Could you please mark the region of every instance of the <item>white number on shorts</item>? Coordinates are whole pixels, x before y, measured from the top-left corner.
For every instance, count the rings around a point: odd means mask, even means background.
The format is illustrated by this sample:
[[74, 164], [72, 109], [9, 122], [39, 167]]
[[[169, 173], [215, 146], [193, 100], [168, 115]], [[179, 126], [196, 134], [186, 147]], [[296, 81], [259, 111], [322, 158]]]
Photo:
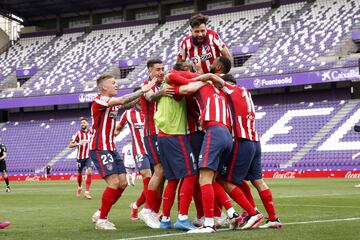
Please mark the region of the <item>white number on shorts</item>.
[[194, 164], [195, 161], [194, 154], [192, 153], [190, 153], [190, 156]]
[[142, 162], [144, 157], [142, 156], [144, 155], [139, 154], [137, 155], [136, 156], [136, 161], [138, 162]]
[[114, 162], [112, 155], [109, 153], [106, 155], [107, 154], [101, 155], [101, 159], [104, 165], [108, 164], [110, 161], [110, 163]]
[[160, 153], [158, 145], [158, 141], [155, 141], [155, 145], [158, 153], [159, 151]]

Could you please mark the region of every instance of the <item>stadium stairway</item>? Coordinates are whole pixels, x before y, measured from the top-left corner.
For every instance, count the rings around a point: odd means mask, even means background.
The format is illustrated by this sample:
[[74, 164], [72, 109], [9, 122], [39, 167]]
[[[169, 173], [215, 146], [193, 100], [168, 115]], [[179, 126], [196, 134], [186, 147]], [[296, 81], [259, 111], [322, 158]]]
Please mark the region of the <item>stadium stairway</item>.
[[[294, 23], [298, 20], [301, 15], [309, 9], [314, 2], [307, 2], [301, 9], [297, 11], [293, 17], [288, 21], [287, 22], [283, 22], [283, 26], [282, 28], [277, 30], [274, 36], [257, 50], [255, 54], [244, 64], [244, 67], [251, 69], [251, 68], [254, 64], [256, 62], [260, 59], [257, 58], [262, 55], [266, 50], [272, 47], [277, 41], [284, 32]], [[275, 12], [274, 10], [268, 17], [269, 20]], [[254, 26], [253, 31], [257, 28]], [[266, 21], [265, 17], [263, 21]]]
[[[32, 66], [36, 64], [35, 62], [35, 58], [40, 55], [43, 51], [49, 48], [49, 46], [53, 45], [56, 41], [58, 38], [59, 37], [54, 37], [47, 43], [43, 46], [37, 51], [28, 58], [25, 62], [21, 63], [21, 67], [23, 67]], [[0, 89], [3, 89], [16, 88], [17, 86], [16, 70], [10, 74], [2, 81], [0, 85]]]
[[[135, 45], [130, 48], [123, 54], [123, 58], [132, 58], [135, 50], [139, 48], [139, 47], [145, 40], [151, 36], [153, 36], [156, 31], [162, 26], [160, 25], [158, 25], [154, 27], [149, 33], [145, 34], [141, 40], [136, 42]], [[116, 63], [111, 65], [105, 70], [104, 74], [109, 74], [115, 76], [116, 78], [120, 78], [119, 66], [118, 62]], [[140, 68], [141, 69], [137, 71], [140, 71], [145, 65], [146, 67], [146, 63], [143, 62], [133, 70], [133, 72]], [[132, 75], [131, 73], [128, 75]]]
[[280, 168], [284, 169], [293, 166], [293, 164], [298, 162], [299, 161], [315, 146], [325, 137], [325, 135], [329, 133], [344, 117], [345, 116], [355, 108], [359, 102], [358, 100], [349, 100], [320, 130], [297, 152], [295, 153], [291, 159], [287, 162], [283, 164], [280, 164]]
[[21, 87], [24, 89], [28, 88], [31, 84], [33, 82], [38, 80], [40, 76], [41, 76], [47, 71], [53, 67], [54, 67], [57, 62], [68, 52], [72, 49], [80, 42], [84, 40], [84, 39], [88, 34], [89, 33], [85, 33], [78, 37], [77, 40], [68, 45], [67, 47], [62, 50], [60, 54], [56, 55], [49, 59], [47, 64], [32, 77]]
[[[133, 78], [136, 81], [141, 72], [146, 68], [146, 61], [142, 61], [142, 63], [138, 66], [130, 73], [129, 73], [128, 77], [132, 82]], [[162, 46], [165, 46], [171, 43], [176, 36], [181, 32], [183, 32], [187, 27], [188, 29], [188, 24], [186, 21], [185, 23], [178, 31], [174, 31], [169, 37], [162, 42]], [[139, 48], [143, 41], [140, 41], [139, 43], [134, 46], [127, 52], [127, 56], [132, 56], [134, 55], [136, 50]], [[153, 36], [157, 31], [161, 31], [163, 26], [164, 28], [166, 24], [166, 23], [162, 25], [158, 25], [151, 33], [151, 35], [149, 33], [149, 36]], [[159, 48], [152, 57], [153, 58], [157, 57], [159, 56], [162, 49], [160, 48]], [[145, 36], [144, 39], [148, 37], [148, 36]]]
[[276, 10], [274, 9], [270, 9], [267, 13], [260, 18], [256, 23], [254, 23], [250, 31], [245, 32], [234, 44], [234, 46], [241, 45], [246, 45], [246, 44], [251, 36], [255, 34], [255, 30], [264, 22], [267, 22], [268, 20], [271, 16]]

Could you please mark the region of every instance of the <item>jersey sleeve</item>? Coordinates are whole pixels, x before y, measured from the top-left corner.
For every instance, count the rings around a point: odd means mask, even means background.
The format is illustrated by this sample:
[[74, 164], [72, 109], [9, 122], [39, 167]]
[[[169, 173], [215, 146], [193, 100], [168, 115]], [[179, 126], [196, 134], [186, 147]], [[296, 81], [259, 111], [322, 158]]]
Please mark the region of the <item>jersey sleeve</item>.
[[180, 72], [173, 72], [169, 74], [168, 77], [171, 82], [172, 83], [176, 85], [185, 85], [191, 82], [194, 82], [194, 80], [190, 79], [185, 77], [180, 74], [178, 73]]
[[106, 96], [102, 96], [95, 98], [94, 103], [94, 107], [100, 110], [109, 107], [109, 105], [108, 104], [111, 98]]
[[3, 152], [7, 152], [7, 149], [5, 145], [3, 143], [2, 148], [2, 150]]
[[71, 143], [79, 143], [79, 136], [77, 131], [72, 137], [71, 141], [73, 142]]
[[224, 82], [224, 87], [220, 89], [222, 90], [222, 91], [228, 95], [231, 95], [233, 93], [235, 88], [230, 84], [226, 82]]
[[126, 115], [127, 111], [124, 111], [124, 112], [121, 116], [120, 118], [119, 125], [122, 129], [123, 128], [127, 122], [127, 120]]
[[181, 42], [179, 51], [178, 55], [178, 59], [180, 59], [184, 61], [185, 61], [187, 57], [186, 42], [186, 38]]
[[224, 42], [221, 40], [220, 36], [216, 33], [215, 32], [213, 42], [216, 47], [220, 50], [222, 50], [225, 46]]

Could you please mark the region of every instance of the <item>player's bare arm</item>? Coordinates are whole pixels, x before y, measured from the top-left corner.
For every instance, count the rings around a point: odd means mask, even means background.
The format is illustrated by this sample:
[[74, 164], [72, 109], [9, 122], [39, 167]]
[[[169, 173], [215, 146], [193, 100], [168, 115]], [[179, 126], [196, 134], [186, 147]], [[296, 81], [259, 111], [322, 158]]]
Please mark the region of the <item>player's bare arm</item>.
[[176, 61], [179, 62], [185, 62], [184, 58], [183, 60], [182, 57], [178, 56]]
[[117, 124], [115, 129], [114, 134], [116, 136], [118, 136], [123, 128], [124, 128], [125, 124], [124, 125], [120, 124]]
[[232, 65], [233, 65], [233, 57], [229, 49], [227, 48], [229, 47], [224, 46], [220, 51], [222, 56], [229, 59], [230, 60]]
[[133, 93], [128, 94], [123, 96], [114, 98], [110, 98], [108, 105], [110, 107], [114, 106], [123, 105], [127, 104], [137, 99], [150, 90], [155, 85], [156, 81], [156, 79], [152, 79], [148, 84], [143, 86], [141, 89]]
[[120, 109], [126, 109], [124, 110], [129, 109], [130, 109], [136, 105], [139, 101], [141, 99], [137, 98], [139, 99], [136, 99], [132, 101], [131, 102], [120, 106]]
[[215, 85], [216, 87], [221, 88], [224, 86], [224, 80], [220, 77], [215, 74], [210, 73], [206, 73], [198, 76], [194, 78], [194, 80], [199, 81], [205, 82], [208, 81], [212, 81]]
[[151, 102], [155, 102], [156, 101], [162, 96], [168, 96], [172, 97], [175, 94], [174, 89], [172, 86], [167, 86], [163, 88], [162, 89], [155, 93], [155, 92], [151, 90], [147, 93], [144, 95], [146, 99], [147, 100]]
[[68, 146], [68, 148], [73, 148], [78, 146], [78, 143], [74, 142], [76, 143], [70, 142]]
[[194, 93], [207, 84], [207, 82], [199, 81], [195, 82], [192, 82], [186, 85], [183, 85], [179, 87], [179, 94], [182, 95], [186, 95]]

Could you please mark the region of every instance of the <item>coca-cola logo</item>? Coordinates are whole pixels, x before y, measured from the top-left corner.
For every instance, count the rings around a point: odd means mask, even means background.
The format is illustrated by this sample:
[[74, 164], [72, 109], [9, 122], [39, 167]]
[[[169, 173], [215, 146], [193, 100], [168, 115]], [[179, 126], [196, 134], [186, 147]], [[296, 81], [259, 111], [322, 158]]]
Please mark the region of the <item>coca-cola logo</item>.
[[40, 179], [40, 177], [38, 176], [27, 176], [25, 179], [25, 181], [39, 181]]
[[286, 173], [275, 172], [273, 176], [274, 180], [275, 178], [278, 179], [293, 178], [295, 178], [295, 172], [284, 172]]
[[71, 175], [69, 179], [70, 180], [77, 180], [77, 176], [75, 175]]
[[350, 171], [346, 173], [344, 178], [360, 178], [360, 173], [353, 173]]

